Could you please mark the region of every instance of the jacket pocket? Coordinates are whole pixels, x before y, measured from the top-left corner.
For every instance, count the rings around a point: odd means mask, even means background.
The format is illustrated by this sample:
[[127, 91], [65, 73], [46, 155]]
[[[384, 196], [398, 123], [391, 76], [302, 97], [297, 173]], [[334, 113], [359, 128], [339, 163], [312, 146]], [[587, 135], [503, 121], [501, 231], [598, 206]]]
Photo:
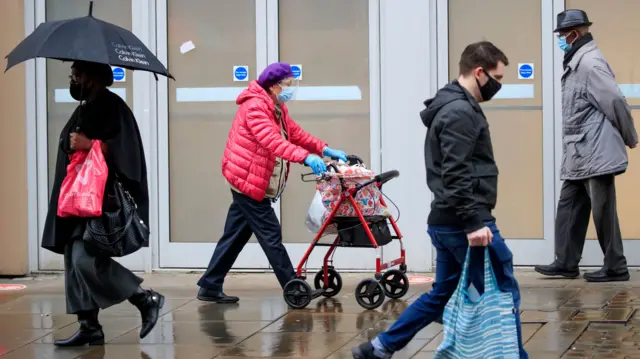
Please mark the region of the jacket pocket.
[[565, 135], [564, 138], [565, 145], [565, 149], [568, 159], [575, 159], [579, 158], [584, 157], [580, 150], [580, 146], [584, 139], [586, 135], [584, 132], [579, 134]]
[[578, 134], [565, 135], [563, 140], [564, 148], [563, 170], [569, 175], [572, 176], [582, 171], [588, 162], [588, 155], [587, 150], [585, 147], [585, 133], [580, 133]]

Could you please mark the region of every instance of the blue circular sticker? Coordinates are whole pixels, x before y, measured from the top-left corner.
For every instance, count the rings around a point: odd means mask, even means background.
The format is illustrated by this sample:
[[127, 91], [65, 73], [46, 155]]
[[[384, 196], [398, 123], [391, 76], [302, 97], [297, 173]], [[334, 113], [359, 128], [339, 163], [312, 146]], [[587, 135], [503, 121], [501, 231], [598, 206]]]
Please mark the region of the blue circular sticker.
[[246, 79], [248, 75], [248, 72], [246, 68], [244, 67], [237, 67], [235, 70], [234, 75], [236, 79], [241, 81]]
[[300, 67], [296, 65], [292, 65], [291, 68], [292, 71], [294, 76], [294, 79], [299, 79], [301, 75], [301, 71], [302, 71]]
[[124, 79], [125, 75], [125, 71], [123, 68], [117, 67], [112, 68], [113, 76], [114, 81], [121, 81]]
[[522, 64], [519, 69], [519, 73], [522, 78], [526, 79], [530, 78], [533, 74], [533, 69], [531, 65], [529, 64]]

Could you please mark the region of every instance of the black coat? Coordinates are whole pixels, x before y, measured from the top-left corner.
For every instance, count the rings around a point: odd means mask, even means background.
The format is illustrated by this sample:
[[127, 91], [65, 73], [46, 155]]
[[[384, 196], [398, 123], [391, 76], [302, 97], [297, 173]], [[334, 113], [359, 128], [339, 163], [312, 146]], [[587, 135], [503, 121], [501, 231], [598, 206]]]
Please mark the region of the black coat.
[[496, 204], [497, 195], [498, 170], [494, 157], [488, 123], [480, 106], [473, 96], [456, 81], [440, 89], [434, 98], [425, 102], [427, 108], [421, 112], [422, 121], [428, 128], [425, 143], [425, 159], [428, 186], [434, 194], [428, 221], [429, 225], [450, 225], [464, 228], [468, 233], [484, 227], [485, 222], [495, 220], [491, 213]]
[[85, 134], [88, 138], [101, 140], [108, 145], [108, 153], [106, 157], [110, 179], [117, 173], [125, 187], [133, 197], [138, 207], [138, 214], [145, 223], [149, 223], [149, 200], [146, 165], [142, 141], [134, 115], [127, 105], [118, 95], [106, 90], [91, 102], [78, 106], [61, 132], [57, 157], [54, 181], [41, 246], [56, 253], [63, 254], [65, 245], [70, 242], [71, 238], [80, 235], [84, 229], [85, 219], [79, 218], [62, 218], [57, 216], [58, 200], [62, 183], [66, 175], [66, 168], [69, 163], [70, 145], [69, 141], [70, 133], [77, 132]]

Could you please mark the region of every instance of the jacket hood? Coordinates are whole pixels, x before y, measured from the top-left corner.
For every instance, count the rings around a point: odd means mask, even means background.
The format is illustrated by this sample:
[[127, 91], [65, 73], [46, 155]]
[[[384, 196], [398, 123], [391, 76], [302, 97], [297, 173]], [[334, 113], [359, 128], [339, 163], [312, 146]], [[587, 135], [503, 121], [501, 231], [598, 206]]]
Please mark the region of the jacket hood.
[[254, 98], [258, 98], [263, 101], [269, 104], [274, 105], [274, 101], [272, 99], [263, 87], [259, 85], [257, 81], [250, 81], [248, 88], [244, 89], [236, 99], [236, 104], [239, 105], [243, 104], [245, 102]]
[[467, 92], [459, 85], [457, 81], [455, 81], [446, 85], [438, 91], [434, 97], [425, 101], [424, 103], [426, 107], [420, 114], [422, 121], [426, 127], [430, 127], [433, 122], [436, 115], [441, 108], [453, 101], [461, 99], [468, 100]]

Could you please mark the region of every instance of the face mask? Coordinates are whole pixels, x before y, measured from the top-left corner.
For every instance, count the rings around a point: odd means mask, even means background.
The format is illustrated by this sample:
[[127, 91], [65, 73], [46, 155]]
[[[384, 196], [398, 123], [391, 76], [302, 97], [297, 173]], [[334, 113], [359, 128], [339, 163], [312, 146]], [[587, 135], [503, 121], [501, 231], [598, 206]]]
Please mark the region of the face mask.
[[277, 99], [280, 103], [284, 103], [290, 101], [293, 97], [294, 93], [294, 89], [290, 87], [282, 87], [282, 92], [277, 95]]
[[70, 95], [71, 95], [73, 99], [80, 102], [85, 100], [89, 97], [90, 91], [82, 86], [82, 85], [76, 82], [72, 81], [69, 86]]
[[558, 37], [557, 44], [558, 42], [558, 45], [562, 51], [567, 52], [572, 48], [572, 44], [567, 43], [566, 36], [560, 36], [562, 37]]
[[486, 85], [481, 86], [479, 81], [477, 78], [476, 80], [483, 101], [487, 101], [491, 100], [496, 93], [501, 89], [502, 84], [488, 74], [488, 72], [483, 69], [483, 71], [488, 78]]

